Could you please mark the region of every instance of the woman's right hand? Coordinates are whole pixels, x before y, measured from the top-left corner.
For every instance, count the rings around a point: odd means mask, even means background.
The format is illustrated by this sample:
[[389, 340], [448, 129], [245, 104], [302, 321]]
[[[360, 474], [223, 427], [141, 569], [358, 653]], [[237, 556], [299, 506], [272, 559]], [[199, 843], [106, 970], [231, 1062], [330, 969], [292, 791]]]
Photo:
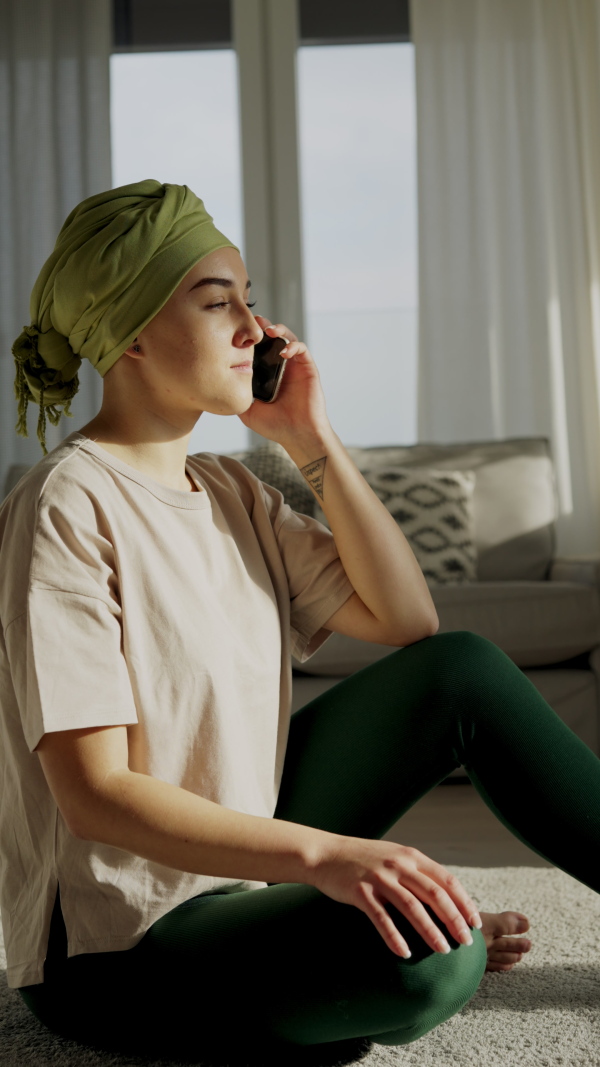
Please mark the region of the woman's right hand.
[[451, 950], [444, 936], [425, 910], [423, 903], [427, 904], [443, 922], [456, 940], [467, 944], [471, 935], [467, 924], [480, 927], [481, 920], [476, 906], [457, 878], [440, 865], [416, 849], [385, 840], [374, 840], [331, 834], [331, 842], [317, 864], [311, 883], [332, 899], [356, 906], [367, 914], [390, 949], [405, 958], [411, 955], [409, 948], [383, 904], [389, 901], [406, 917], [427, 944], [435, 951], [442, 952]]

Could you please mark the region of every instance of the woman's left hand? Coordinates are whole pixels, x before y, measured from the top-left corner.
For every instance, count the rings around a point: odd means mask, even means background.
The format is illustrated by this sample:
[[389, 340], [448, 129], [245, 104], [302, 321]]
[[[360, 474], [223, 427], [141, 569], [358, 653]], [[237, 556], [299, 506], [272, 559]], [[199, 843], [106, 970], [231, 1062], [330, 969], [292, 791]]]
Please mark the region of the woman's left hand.
[[271, 403], [255, 400], [247, 410], [238, 416], [244, 425], [266, 438], [282, 443], [297, 436], [323, 433], [330, 427], [318, 370], [306, 345], [302, 342], [283, 324], [273, 324], [263, 316], [255, 315], [256, 321], [270, 337], [280, 336], [290, 340], [282, 355], [290, 362], [285, 369], [277, 399]]

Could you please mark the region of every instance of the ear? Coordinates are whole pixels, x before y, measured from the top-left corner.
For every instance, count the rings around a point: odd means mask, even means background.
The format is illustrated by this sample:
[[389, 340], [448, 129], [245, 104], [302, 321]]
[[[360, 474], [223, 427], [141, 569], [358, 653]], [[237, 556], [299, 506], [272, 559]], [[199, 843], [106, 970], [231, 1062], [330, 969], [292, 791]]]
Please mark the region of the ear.
[[123, 353], [131, 356], [134, 358], [138, 358], [142, 353], [142, 348], [136, 337], [129, 347]]

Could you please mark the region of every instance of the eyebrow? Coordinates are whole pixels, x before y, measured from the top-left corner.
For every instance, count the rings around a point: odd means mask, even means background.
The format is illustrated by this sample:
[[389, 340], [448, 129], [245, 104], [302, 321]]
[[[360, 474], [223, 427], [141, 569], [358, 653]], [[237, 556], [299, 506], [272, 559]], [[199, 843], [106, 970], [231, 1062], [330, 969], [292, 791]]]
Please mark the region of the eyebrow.
[[[192, 286], [190, 291], [196, 288], [207, 285], [219, 285], [230, 288], [235, 284], [230, 278], [206, 277], [197, 282], [194, 286]], [[245, 286], [245, 290], [251, 287], [252, 281], [248, 280]]]

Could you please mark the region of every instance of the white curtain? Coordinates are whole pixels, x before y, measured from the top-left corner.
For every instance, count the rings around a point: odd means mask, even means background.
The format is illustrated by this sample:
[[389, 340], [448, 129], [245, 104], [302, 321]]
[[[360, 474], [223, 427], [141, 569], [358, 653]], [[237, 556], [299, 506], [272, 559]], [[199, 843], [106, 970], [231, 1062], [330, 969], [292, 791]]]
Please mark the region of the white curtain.
[[[0, 192], [0, 500], [8, 466], [13, 463], [36, 464], [43, 455], [36, 431], [39, 407], [31, 403], [28, 412], [28, 439], [16, 435], [17, 405], [14, 393], [15, 368], [11, 345], [24, 326], [30, 323], [29, 298], [34, 283], [67, 215], [80, 200], [111, 187], [109, 61], [112, 38], [112, 2], [103, 0], [0, 0]], [[80, 389], [72, 404], [73, 418], [63, 417], [58, 428], [47, 422], [47, 446], [49, 451], [74, 430], [86, 424], [100, 408], [103, 381], [86, 359], [79, 370]]]
[[417, 108], [420, 303], [419, 440], [436, 442], [541, 435], [550, 437], [559, 482], [558, 550], [570, 554], [600, 551], [600, 0], [412, 0], [412, 30], [415, 49]]

